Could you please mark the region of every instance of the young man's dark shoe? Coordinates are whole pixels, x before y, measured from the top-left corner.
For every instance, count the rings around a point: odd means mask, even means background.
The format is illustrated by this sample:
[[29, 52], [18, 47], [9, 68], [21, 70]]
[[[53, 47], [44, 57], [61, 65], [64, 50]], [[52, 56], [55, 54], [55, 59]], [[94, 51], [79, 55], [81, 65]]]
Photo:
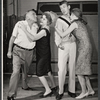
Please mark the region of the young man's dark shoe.
[[69, 95], [74, 98], [76, 97], [76, 93], [73, 93], [68, 91], [68, 95]]
[[29, 90], [33, 91], [34, 89], [29, 87], [25, 89], [22, 87], [23, 90]]
[[57, 87], [53, 87], [55, 88], [51, 88], [52, 91], [55, 96], [57, 93]]
[[56, 100], [61, 100], [64, 94], [62, 93], [63, 94], [59, 94], [56, 96]]
[[8, 95], [7, 100], [15, 100], [13, 96], [11, 97], [10, 98]]

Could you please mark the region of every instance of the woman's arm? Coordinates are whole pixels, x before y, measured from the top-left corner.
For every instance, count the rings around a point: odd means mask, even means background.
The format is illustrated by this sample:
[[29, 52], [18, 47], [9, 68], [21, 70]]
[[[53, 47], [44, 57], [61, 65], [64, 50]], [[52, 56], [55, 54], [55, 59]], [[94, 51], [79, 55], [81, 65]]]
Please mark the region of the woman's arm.
[[26, 30], [26, 26], [24, 25], [22, 25], [20, 26], [23, 31], [24, 31], [27, 36], [31, 41], [35, 41], [43, 37], [44, 36], [46, 36], [46, 34], [45, 30], [41, 30], [38, 34], [33, 35]]
[[[78, 25], [75, 22], [71, 24], [70, 26], [67, 28], [67, 30], [64, 32], [63, 33], [58, 29], [55, 27], [55, 29], [57, 31], [58, 35], [60, 35], [61, 37], [64, 37], [71, 33], [75, 28], [78, 28]], [[62, 34], [61, 34], [62, 33]]]
[[43, 37], [46, 36], [46, 31], [44, 29], [39, 32], [37, 33], [39, 34], [34, 35], [34, 39], [35, 41], [38, 40]]
[[24, 31], [27, 36], [29, 40], [30, 41], [34, 41], [34, 36], [30, 33], [28, 32], [26, 26], [22, 23], [20, 23], [19, 25], [19, 29], [20, 28]]
[[46, 34], [45, 30], [41, 30], [38, 34], [33, 35], [26, 30], [26, 26], [25, 25], [21, 25], [21, 29], [24, 31], [28, 38], [32, 40], [33, 41], [35, 41], [43, 37], [44, 36], [46, 36]]

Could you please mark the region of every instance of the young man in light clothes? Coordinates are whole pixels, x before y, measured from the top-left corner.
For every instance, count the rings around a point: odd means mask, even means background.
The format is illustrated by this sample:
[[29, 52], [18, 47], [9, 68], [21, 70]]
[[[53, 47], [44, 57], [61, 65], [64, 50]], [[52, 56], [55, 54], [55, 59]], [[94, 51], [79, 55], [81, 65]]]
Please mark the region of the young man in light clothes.
[[[69, 76], [68, 89], [68, 93], [71, 97], [75, 97], [76, 96], [75, 91], [75, 69], [76, 53], [76, 40], [74, 36], [73, 35], [69, 36], [66, 37], [62, 39], [57, 33], [55, 30], [55, 42], [58, 48], [58, 70], [59, 68], [58, 72], [58, 76], [59, 88], [59, 92], [57, 96], [56, 97], [57, 100], [59, 100], [63, 97], [64, 91], [64, 86], [66, 74], [69, 68]], [[59, 5], [61, 11], [63, 15], [58, 18], [56, 24], [56, 26], [54, 27], [56, 27], [61, 31], [63, 32], [61, 34], [69, 27], [70, 23], [70, 13], [69, 15], [70, 6], [67, 1], [64, 0], [60, 2]], [[67, 67], [67, 63], [68, 61], [68, 65]]]

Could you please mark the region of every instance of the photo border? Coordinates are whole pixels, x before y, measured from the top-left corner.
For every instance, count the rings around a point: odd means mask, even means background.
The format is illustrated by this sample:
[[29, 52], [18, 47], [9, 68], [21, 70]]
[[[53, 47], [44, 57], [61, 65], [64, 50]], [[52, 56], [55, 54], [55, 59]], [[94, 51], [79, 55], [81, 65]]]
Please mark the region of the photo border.
[[[1, 54], [0, 59], [0, 82], [1, 80], [0, 84], [1, 88], [0, 86], [0, 96], [1, 100], [3, 100], [3, 54], [2, 56], [3, 52], [3, 45], [2, 47], [3, 39], [3, 28], [2, 30], [3, 26], [3, 12], [2, 14], [3, 10], [3, 0], [0, 0], [0, 7], [1, 5], [0, 10], [1, 11], [0, 14], [1, 14], [0, 19], [1, 19], [0, 22], [0, 27], [1, 25], [0, 30], [1, 31], [0, 38], [1, 38], [0, 43], [0, 49], [1, 47], [0, 52], [0, 56]], [[98, 0], [98, 45], [99, 43], [98, 48], [98, 100], [100, 100], [100, 0]]]

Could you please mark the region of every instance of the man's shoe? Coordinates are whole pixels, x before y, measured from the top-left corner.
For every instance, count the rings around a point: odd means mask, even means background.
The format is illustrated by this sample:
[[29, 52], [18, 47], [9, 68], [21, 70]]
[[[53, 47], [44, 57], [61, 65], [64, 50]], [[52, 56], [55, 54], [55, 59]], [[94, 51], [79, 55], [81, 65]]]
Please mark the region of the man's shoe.
[[10, 98], [8, 95], [7, 100], [15, 100], [13, 96], [11, 97]]
[[34, 89], [29, 87], [25, 89], [22, 87], [23, 90], [29, 90], [34, 91], [32, 90]]
[[57, 87], [53, 87], [55, 88], [51, 88], [51, 89], [54, 95], [57, 91]]
[[62, 99], [63, 95], [63, 92], [62, 94], [58, 94], [56, 97], [56, 100], [58, 100]]
[[76, 94], [68, 91], [68, 95], [69, 95], [74, 98], [76, 97]]

